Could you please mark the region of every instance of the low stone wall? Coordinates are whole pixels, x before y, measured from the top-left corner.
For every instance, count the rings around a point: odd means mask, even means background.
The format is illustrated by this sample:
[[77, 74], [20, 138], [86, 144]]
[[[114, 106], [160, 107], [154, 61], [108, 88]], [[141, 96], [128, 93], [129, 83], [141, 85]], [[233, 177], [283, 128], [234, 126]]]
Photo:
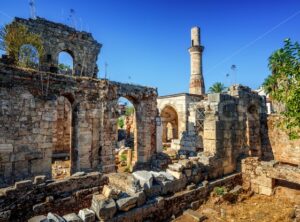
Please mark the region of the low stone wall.
[[272, 195], [274, 191], [275, 185], [275, 180], [281, 180], [292, 183], [296, 184], [300, 184], [300, 168], [289, 165], [279, 163], [275, 161], [261, 161], [257, 158], [253, 157], [250, 157], [242, 160], [242, 168], [243, 188], [246, 190], [251, 190], [257, 193], [267, 195]]
[[102, 191], [103, 185], [108, 183], [108, 178], [97, 172], [89, 173], [88, 174], [80, 173], [75, 174], [69, 178], [55, 181], [47, 181], [45, 176], [39, 176], [35, 177], [34, 181], [28, 180], [16, 182], [14, 186], [0, 189], [0, 222], [1, 220], [1, 215], [10, 210], [10, 221], [24, 221], [34, 215], [44, 214], [50, 211], [59, 213], [60, 212], [69, 212], [75, 209], [83, 208], [89, 206], [92, 198], [92, 194], [96, 192]]
[[173, 216], [178, 216], [182, 214], [185, 209], [191, 208], [191, 205], [196, 203], [199, 204], [204, 202], [214, 187], [221, 186], [233, 187], [241, 182], [241, 173], [230, 175], [220, 179], [206, 183], [206, 182], [194, 187], [193, 189], [188, 188], [182, 191], [178, 192], [171, 196], [167, 197], [159, 196], [147, 201], [145, 205], [133, 209], [127, 212], [119, 212], [111, 219], [106, 221], [113, 222], [121, 222], [144, 221], [148, 220], [151, 221], [163, 221], [168, 219]]
[[[56, 214], [48, 213], [47, 217], [43, 215], [33, 218], [29, 221], [43, 221], [40, 219], [55, 218], [55, 221], [64, 221], [62, 220], [72, 221], [79, 220], [92, 222], [97, 221], [121, 222], [144, 221], [161, 221], [168, 220], [172, 217], [181, 215], [185, 209], [198, 207], [206, 200], [210, 193], [217, 186], [225, 186], [230, 189], [241, 183], [241, 173], [237, 173], [215, 180], [202, 182], [197, 184], [191, 183], [189, 184], [182, 182], [185, 178], [178, 179], [174, 178], [169, 174], [165, 172], [139, 171], [132, 174], [124, 173], [120, 173], [108, 174], [109, 184], [104, 186], [102, 192], [94, 194], [90, 208], [81, 209], [78, 214], [74, 213], [66, 215], [62, 217]], [[166, 178], [158, 184], [158, 182], [164, 177]], [[72, 218], [72, 220], [67, 220], [67, 218]]]
[[267, 125], [269, 126], [267, 127], [268, 133], [268, 137], [267, 137], [269, 141], [266, 141], [266, 150], [267, 150], [272, 153], [268, 154], [272, 156], [273, 156], [276, 161], [293, 164], [297, 165], [300, 164], [300, 139], [294, 140], [290, 140], [286, 132], [285, 132], [277, 126], [281, 119], [279, 115], [269, 115]]

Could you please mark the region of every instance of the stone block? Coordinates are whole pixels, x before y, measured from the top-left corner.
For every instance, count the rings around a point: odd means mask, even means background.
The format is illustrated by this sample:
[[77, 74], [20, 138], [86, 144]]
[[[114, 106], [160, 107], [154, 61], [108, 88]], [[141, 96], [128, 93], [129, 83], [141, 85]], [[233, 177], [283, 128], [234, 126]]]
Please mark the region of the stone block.
[[138, 192], [136, 192], [136, 193], [131, 196], [133, 196], [137, 198], [137, 205], [138, 207], [143, 205], [146, 201], [146, 196], [144, 192], [142, 191]]
[[176, 163], [168, 165], [168, 167], [170, 170], [178, 172], [182, 172], [183, 168], [184, 169], [183, 165], [178, 163]]
[[83, 208], [85, 209], [80, 210], [78, 214], [78, 215], [81, 219], [84, 222], [94, 222], [95, 220], [95, 212], [87, 208]]
[[121, 191], [116, 189], [117, 188], [113, 188], [113, 187], [108, 185], [104, 185], [102, 192], [103, 195], [107, 198], [109, 198], [118, 199], [121, 193]]
[[141, 186], [142, 187], [146, 189], [148, 189], [152, 187], [153, 181], [153, 177], [150, 171], [135, 171], [137, 172], [133, 172], [132, 174], [135, 179], [138, 180]]
[[101, 195], [93, 195], [92, 203], [91, 208], [96, 214], [97, 218], [100, 220], [107, 220], [112, 218], [117, 211], [116, 205], [115, 201], [111, 198], [107, 199], [104, 195], [100, 194]]
[[190, 177], [192, 174], [192, 170], [190, 169], [186, 169], [185, 168], [184, 173], [187, 177]]
[[192, 161], [188, 159], [183, 159], [185, 160], [179, 160], [178, 164], [181, 164], [185, 169], [188, 168], [192, 168]]
[[42, 215], [38, 215], [40, 216], [35, 216], [29, 219], [28, 222], [49, 222], [46, 216]]
[[191, 209], [193, 210], [197, 210], [200, 206], [200, 201], [198, 200], [199, 201], [195, 201], [191, 203]]
[[119, 199], [116, 201], [118, 209], [122, 211], [126, 211], [130, 210], [130, 209], [135, 207], [137, 202], [137, 197], [127, 197]]
[[259, 186], [259, 194], [268, 195], [266, 196], [271, 196], [273, 193], [273, 189], [268, 187], [263, 186]]
[[56, 214], [54, 214], [50, 212], [49, 212], [47, 216], [48, 221], [55, 222], [65, 222], [65, 220], [63, 218]]
[[206, 216], [199, 212], [188, 209], [189, 210], [184, 211], [183, 215], [185, 215], [189, 218], [194, 221], [201, 222], [206, 220], [207, 218]]
[[22, 181], [19, 181], [15, 183], [15, 188], [18, 189], [23, 189], [28, 188], [32, 186], [32, 181], [30, 180], [26, 180]]
[[167, 169], [166, 172], [172, 175], [174, 178], [179, 179], [183, 178], [183, 176], [182, 172], [172, 171], [174, 170]]
[[34, 182], [32, 182], [36, 185], [43, 183], [46, 181], [46, 176], [44, 175], [39, 175], [41, 176], [37, 176], [34, 178]]
[[65, 215], [63, 217], [66, 222], [82, 222], [82, 220], [77, 214], [73, 213]]

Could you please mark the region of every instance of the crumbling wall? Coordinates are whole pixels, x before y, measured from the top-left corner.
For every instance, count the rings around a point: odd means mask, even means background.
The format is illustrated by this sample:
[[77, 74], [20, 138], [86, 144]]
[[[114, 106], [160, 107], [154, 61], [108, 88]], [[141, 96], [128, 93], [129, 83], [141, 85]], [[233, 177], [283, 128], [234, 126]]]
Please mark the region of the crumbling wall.
[[67, 98], [71, 105], [71, 149], [70, 154], [71, 158], [71, 173], [83, 170], [99, 170], [103, 172], [115, 172], [114, 150], [117, 142], [117, 102], [119, 97], [126, 97], [132, 100], [135, 107], [137, 118], [136, 122], [137, 132], [135, 139], [135, 164], [146, 164], [155, 150], [155, 131], [156, 101], [157, 93], [156, 89], [140, 86], [87, 78], [76, 78], [68, 76], [37, 71], [30, 71], [4, 65], [0, 63], [0, 97], [1, 101], [0, 130], [1, 134], [0, 141], [0, 166], [1, 186], [21, 179], [30, 178], [36, 175], [44, 174], [50, 177], [51, 173], [51, 162], [53, 150], [57, 141], [52, 129], [58, 125], [57, 116], [58, 103], [57, 99], [61, 96]]
[[279, 115], [269, 115], [267, 119], [267, 123], [264, 125], [266, 126], [264, 131], [265, 137], [263, 142], [263, 146], [264, 156], [268, 159], [274, 159], [277, 161], [296, 165], [300, 165], [300, 139], [292, 140], [289, 139], [288, 134], [284, 130], [280, 128], [279, 124], [282, 119]]
[[45, 176], [36, 176], [33, 181], [29, 180], [16, 182], [14, 186], [0, 189], [0, 212], [3, 213], [9, 211], [10, 213], [10, 221], [25, 221], [34, 215], [45, 214], [50, 211], [61, 212], [65, 212], [71, 209], [78, 209], [88, 207], [92, 198], [92, 194], [96, 192], [102, 191], [103, 186], [108, 183], [108, 178], [97, 172], [89, 173], [88, 174], [80, 173], [66, 179], [49, 182], [47, 182]]
[[256, 157], [250, 157], [242, 160], [242, 166], [243, 188], [246, 190], [251, 190], [257, 193], [267, 195], [272, 195], [274, 191], [275, 185], [275, 180], [281, 180], [292, 183], [300, 185], [300, 169], [297, 167], [285, 164], [281, 164], [275, 161], [261, 161]]
[[261, 123], [266, 117], [266, 110], [264, 98], [253, 92], [249, 88], [238, 85], [234, 85], [229, 90], [227, 94], [209, 94], [207, 103], [205, 105], [205, 110], [204, 133], [203, 137], [204, 151], [201, 155], [203, 162], [209, 163], [211, 167], [210, 170], [209, 177], [214, 178], [233, 172], [238, 168], [239, 159], [246, 155], [257, 156], [261, 156], [262, 152], [261, 140], [263, 139], [262, 134], [262, 127]]
[[59, 23], [52, 22], [42, 18], [38, 18], [36, 19], [29, 19], [15, 18], [11, 25], [16, 23], [24, 25], [28, 30], [30, 32], [40, 35], [42, 40], [44, 51], [44, 55], [40, 56], [40, 69], [44, 71], [48, 71], [57, 72], [58, 68], [58, 56], [60, 52], [64, 51], [68, 53], [72, 56], [73, 60], [73, 66], [72, 68], [75, 75], [80, 76], [84, 76], [97, 77], [98, 68], [96, 64], [99, 53], [102, 45], [92, 38], [92, 34], [82, 31], [78, 31], [73, 28], [67, 26]]

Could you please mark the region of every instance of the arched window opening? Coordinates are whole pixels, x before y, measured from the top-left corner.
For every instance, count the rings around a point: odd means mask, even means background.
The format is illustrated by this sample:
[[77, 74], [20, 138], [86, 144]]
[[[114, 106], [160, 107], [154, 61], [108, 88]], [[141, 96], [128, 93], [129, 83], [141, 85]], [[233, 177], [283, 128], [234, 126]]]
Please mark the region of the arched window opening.
[[136, 148], [137, 129], [136, 122], [136, 118], [135, 114], [136, 114], [134, 106], [128, 99], [122, 97], [118, 99], [117, 110], [117, 136], [116, 157], [115, 155], [116, 163], [116, 167], [118, 172], [127, 172], [131, 170], [131, 165], [134, 155], [134, 151]]
[[173, 107], [169, 106], [166, 106], [161, 112], [161, 119], [163, 128], [162, 139], [163, 145], [167, 147], [171, 144], [169, 144], [172, 140], [173, 139], [178, 139], [178, 115], [176, 111]]
[[73, 58], [71, 54], [65, 51], [63, 51], [59, 53], [58, 60], [58, 73], [60, 74], [69, 75], [73, 75], [73, 71], [74, 63]]
[[37, 48], [30, 44], [25, 44], [20, 47], [19, 52], [18, 65], [22, 67], [36, 69], [40, 68], [39, 67], [39, 54]]
[[53, 129], [53, 139], [52, 162], [52, 179], [59, 179], [64, 178], [70, 176], [71, 172], [71, 148], [72, 126], [71, 128], [72, 120], [72, 109], [71, 104], [66, 97], [61, 96], [57, 98], [57, 109], [56, 111], [57, 119]]

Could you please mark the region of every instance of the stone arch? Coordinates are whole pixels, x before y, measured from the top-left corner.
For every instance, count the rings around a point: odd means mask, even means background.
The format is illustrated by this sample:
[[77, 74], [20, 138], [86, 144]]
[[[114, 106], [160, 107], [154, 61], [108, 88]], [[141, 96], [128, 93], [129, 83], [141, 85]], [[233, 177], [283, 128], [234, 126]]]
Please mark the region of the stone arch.
[[37, 69], [39, 68], [40, 58], [41, 57], [40, 53], [38, 49], [34, 44], [28, 43], [24, 43], [19, 47], [18, 54], [18, 61], [19, 65], [24, 67], [29, 68]]
[[[171, 142], [172, 139], [178, 139], [178, 131], [179, 127], [178, 122], [178, 115], [176, 110], [173, 106], [169, 105], [166, 105], [161, 111], [161, 115], [160, 113], [162, 123], [163, 131], [162, 135], [163, 139], [162, 138], [163, 143], [170, 142]], [[168, 137], [168, 124], [172, 126], [172, 136], [170, 137]]]
[[250, 103], [246, 110], [246, 143], [249, 149], [249, 155], [252, 156], [260, 156], [261, 154], [260, 125], [259, 111], [258, 107], [254, 104]]
[[[75, 58], [74, 54], [71, 50], [63, 49], [65, 50], [61, 50], [57, 55], [58, 69], [58, 73], [62, 74], [73, 75], [75, 71]], [[64, 60], [66, 61], [61, 61]]]

